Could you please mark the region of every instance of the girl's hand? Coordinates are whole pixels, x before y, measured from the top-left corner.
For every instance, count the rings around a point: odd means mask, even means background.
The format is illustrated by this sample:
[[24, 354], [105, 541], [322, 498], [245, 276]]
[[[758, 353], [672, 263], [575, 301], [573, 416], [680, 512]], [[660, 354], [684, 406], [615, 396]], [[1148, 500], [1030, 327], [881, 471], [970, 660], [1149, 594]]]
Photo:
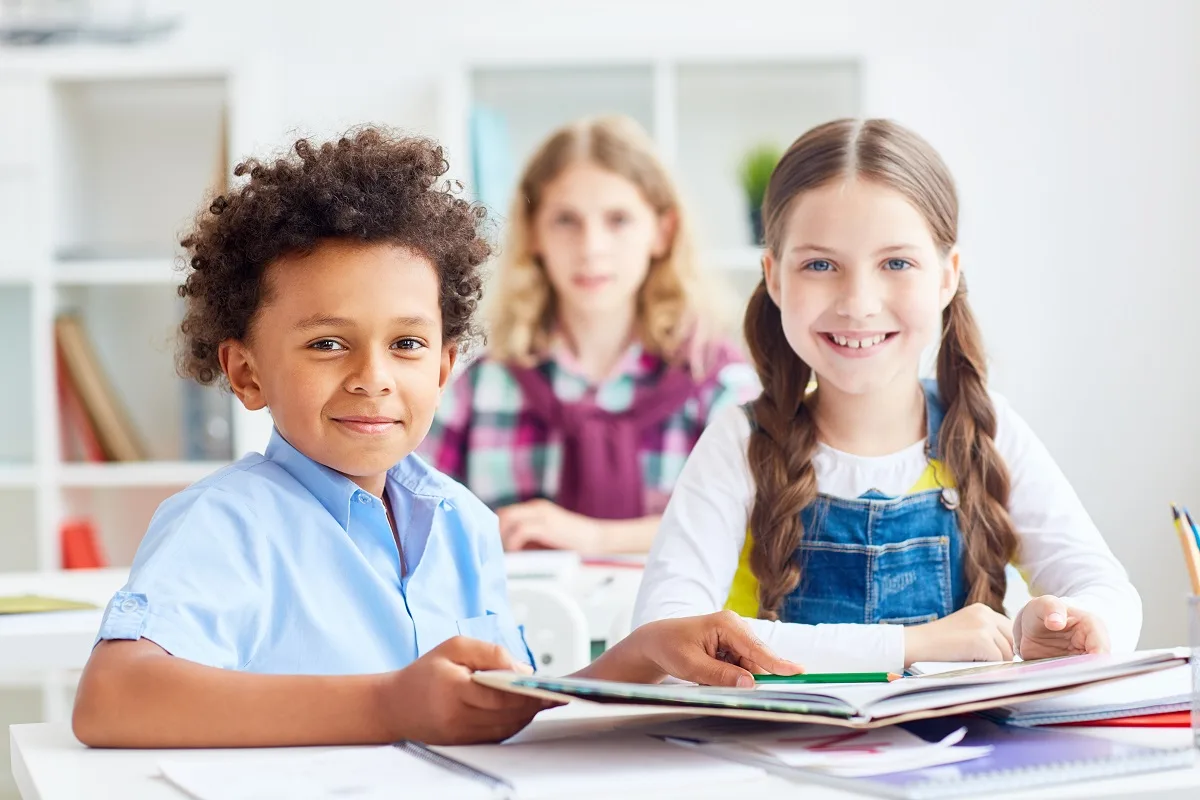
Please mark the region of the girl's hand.
[[661, 620], [643, 625], [603, 654], [597, 661], [580, 672], [581, 676], [639, 683], [656, 683], [669, 676], [705, 685], [752, 687], [754, 683], [753, 673], [796, 674], [803, 672], [802, 666], [777, 656], [749, 630], [737, 614], [727, 610], [707, 615]]
[[905, 666], [921, 661], [1011, 661], [1014, 653], [1013, 636], [1013, 623], [1005, 616], [980, 603], [975, 603], [934, 622], [905, 627]]
[[1043, 595], [1028, 602], [1018, 613], [1014, 622], [1014, 642], [1016, 651], [1025, 659], [1032, 659], [1092, 653], [1108, 653], [1111, 649], [1107, 628], [1103, 621], [1090, 612], [1070, 607], [1064, 601], [1053, 595]]
[[498, 511], [501, 538], [506, 551], [529, 549], [557, 549], [572, 550], [587, 554], [599, 552], [603, 526], [603, 522], [564, 509], [544, 498], [504, 507]]

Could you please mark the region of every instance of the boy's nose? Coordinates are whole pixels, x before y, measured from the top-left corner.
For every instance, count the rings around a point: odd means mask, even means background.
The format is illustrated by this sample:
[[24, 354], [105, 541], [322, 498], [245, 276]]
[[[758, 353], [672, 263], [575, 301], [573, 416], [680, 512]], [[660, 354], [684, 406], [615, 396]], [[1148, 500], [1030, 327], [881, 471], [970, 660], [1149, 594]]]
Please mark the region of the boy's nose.
[[373, 354], [366, 354], [357, 361], [356, 368], [349, 377], [347, 387], [351, 392], [361, 393], [373, 396], [390, 393], [391, 389], [391, 377], [387, 367], [386, 356], [380, 356]]

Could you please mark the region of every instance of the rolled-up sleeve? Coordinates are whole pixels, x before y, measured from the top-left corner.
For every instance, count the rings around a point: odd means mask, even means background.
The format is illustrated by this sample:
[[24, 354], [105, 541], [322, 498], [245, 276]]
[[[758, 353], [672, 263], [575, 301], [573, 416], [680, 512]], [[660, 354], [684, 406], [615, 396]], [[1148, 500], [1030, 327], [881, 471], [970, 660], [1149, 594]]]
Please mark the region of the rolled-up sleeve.
[[107, 604], [96, 640], [145, 638], [154, 642], [173, 655], [205, 665], [230, 669], [246, 669], [270, 619], [269, 599], [271, 585], [266, 537], [258, 534], [247, 502], [212, 486], [187, 490], [166, 500], [155, 513], [131, 570], [129, 581]]

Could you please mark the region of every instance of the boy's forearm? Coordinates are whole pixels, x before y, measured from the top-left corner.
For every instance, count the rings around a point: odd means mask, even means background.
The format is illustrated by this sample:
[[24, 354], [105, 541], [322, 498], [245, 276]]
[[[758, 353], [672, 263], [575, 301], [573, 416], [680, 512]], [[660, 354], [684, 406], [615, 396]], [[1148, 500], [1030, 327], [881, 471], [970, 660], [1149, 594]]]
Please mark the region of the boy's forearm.
[[[98, 747], [153, 748], [284, 746], [386, 743], [395, 733], [379, 706], [380, 684], [385, 676], [287, 676], [244, 673], [203, 666], [162, 653], [138, 653], [131, 658], [111, 651], [94, 655], [81, 679], [73, 720], [75, 735], [85, 744]], [[113, 642], [101, 646], [137, 646], [140, 642]]]

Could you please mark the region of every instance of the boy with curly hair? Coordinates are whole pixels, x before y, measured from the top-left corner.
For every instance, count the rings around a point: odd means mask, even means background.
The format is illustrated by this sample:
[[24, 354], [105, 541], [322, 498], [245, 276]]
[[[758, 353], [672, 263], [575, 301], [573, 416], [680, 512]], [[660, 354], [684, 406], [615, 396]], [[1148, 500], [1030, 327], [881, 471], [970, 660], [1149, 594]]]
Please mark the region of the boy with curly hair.
[[[435, 143], [367, 128], [319, 147], [301, 139], [289, 157], [237, 166], [245, 185], [213, 200], [184, 241], [192, 269], [180, 291], [186, 303], [180, 370], [204, 384], [222, 383], [250, 410], [269, 408], [275, 427], [265, 453], [249, 455], [166, 500], [157, 510], [134, 560], [128, 582], [110, 601], [77, 695], [73, 721], [76, 736], [88, 745], [122, 747], [264, 746], [387, 742], [407, 738], [442, 744], [506, 739], [546, 706], [542, 701], [492, 690], [470, 681], [473, 669], [530, 669], [530, 654], [507, 604], [503, 559], [495, 515], [467, 490], [411, 454], [425, 435], [460, 350], [471, 342], [489, 246], [479, 232], [486, 216], [440, 181], [448, 167]], [[583, 670], [585, 676], [652, 683], [670, 674], [704, 683], [747, 684], [747, 669], [794, 673], [799, 667], [775, 658], [729, 614], [657, 622], [640, 629]]]

